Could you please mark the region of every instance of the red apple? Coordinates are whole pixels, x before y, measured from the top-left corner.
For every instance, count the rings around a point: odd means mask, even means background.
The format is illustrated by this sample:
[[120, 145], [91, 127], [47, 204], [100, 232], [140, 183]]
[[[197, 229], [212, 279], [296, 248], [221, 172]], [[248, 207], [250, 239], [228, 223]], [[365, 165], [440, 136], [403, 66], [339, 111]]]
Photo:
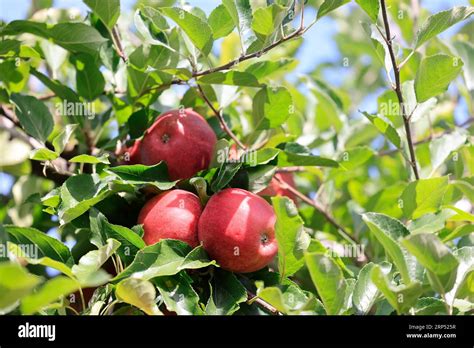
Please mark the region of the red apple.
[[[274, 178], [272, 178], [268, 187], [258, 193], [261, 196], [285, 196], [291, 199], [295, 202], [297, 201], [296, 195], [286, 188], [282, 187], [279, 181]], [[295, 182], [292, 173], [288, 173], [282, 172], [284, 173], [276, 173], [275, 176], [289, 186], [295, 187]]]
[[181, 110], [172, 110], [162, 114], [145, 133], [142, 139], [138, 144], [136, 150], [135, 145], [131, 148], [130, 163], [141, 163], [147, 165], [153, 165], [165, 160], [168, 167], [168, 172], [171, 180], [187, 179], [191, 177], [199, 171], [207, 168], [212, 158], [215, 144], [217, 140], [215, 133], [202, 116], [190, 109], [185, 109]]
[[154, 197], [147, 202], [139, 213], [138, 223], [143, 224], [144, 232], [143, 238], [146, 244], [150, 245], [158, 242], [162, 239], [177, 239], [187, 243], [192, 247], [199, 245], [197, 233], [198, 220], [202, 210], [201, 204], [199, 198], [194, 194], [187, 191], [177, 189], [164, 192]]
[[277, 252], [277, 242], [275, 238], [274, 227], [276, 219], [273, 209], [263, 198], [245, 190], [236, 188], [229, 188], [221, 191], [210, 198], [199, 220], [198, 231], [199, 240], [211, 258], [215, 259], [222, 268], [233, 272], [246, 273], [259, 270], [271, 262]]

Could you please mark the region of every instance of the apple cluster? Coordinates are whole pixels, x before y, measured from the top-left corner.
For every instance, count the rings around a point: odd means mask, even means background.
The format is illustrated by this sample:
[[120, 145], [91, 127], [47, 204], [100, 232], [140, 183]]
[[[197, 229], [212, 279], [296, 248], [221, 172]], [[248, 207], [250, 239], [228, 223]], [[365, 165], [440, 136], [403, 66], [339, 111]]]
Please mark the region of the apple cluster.
[[[276, 219], [272, 206], [261, 196], [239, 188], [226, 188], [211, 196], [204, 208], [198, 196], [191, 192], [180, 189], [174, 189], [163, 192], [147, 201], [139, 214], [138, 223], [143, 224], [145, 242], [150, 245], [167, 238], [180, 240], [194, 247], [201, 244], [212, 259], [216, 260], [221, 268], [234, 272], [245, 273], [256, 271], [268, 265], [273, 259], [278, 249], [274, 230]], [[191, 178], [199, 171], [208, 168], [217, 139], [214, 132], [203, 117], [191, 109], [183, 109], [169, 111], [159, 116], [152, 126], [147, 130], [142, 138], [136, 141], [130, 150], [130, 162], [151, 165], [164, 161], [167, 165], [170, 179], [179, 180]], [[290, 192], [280, 187], [278, 181], [274, 180], [260, 195], [286, 195], [293, 199]], [[289, 185], [294, 185], [292, 174], [276, 174]]]

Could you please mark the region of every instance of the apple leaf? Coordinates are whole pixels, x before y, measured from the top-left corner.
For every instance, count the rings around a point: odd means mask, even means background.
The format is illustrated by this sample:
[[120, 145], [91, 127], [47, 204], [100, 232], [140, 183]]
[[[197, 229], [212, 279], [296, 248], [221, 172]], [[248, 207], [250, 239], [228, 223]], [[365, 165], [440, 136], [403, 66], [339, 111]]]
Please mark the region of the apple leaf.
[[454, 80], [462, 69], [463, 63], [460, 58], [441, 54], [436, 54], [438, 55], [429, 56], [423, 59], [417, 72], [415, 83], [415, 90], [417, 101], [421, 103], [446, 91], [451, 81]]
[[421, 26], [417, 32], [414, 47], [417, 48], [432, 38], [436, 36], [450, 27], [455, 24], [470, 17], [474, 12], [474, 7], [471, 6], [467, 7], [463, 7], [459, 6], [448, 10], [440, 12], [429, 17], [427, 19]]
[[118, 281], [130, 276], [146, 280], [161, 276], [168, 276], [176, 274], [185, 269], [194, 269], [206, 267], [210, 265], [215, 265], [215, 261], [209, 261], [206, 254], [202, 249], [202, 245], [193, 249], [188, 245], [181, 241], [170, 239], [164, 239], [157, 243], [146, 247], [140, 250], [136, 255], [132, 263], [113, 279], [114, 282]]
[[119, 17], [120, 13], [120, 0], [84, 0], [84, 2], [102, 21], [109, 29], [112, 29]]
[[80, 285], [77, 281], [65, 276], [59, 276], [49, 280], [39, 289], [35, 292], [23, 298], [21, 302], [21, 310], [24, 315], [30, 315], [36, 313], [44, 307], [66, 295], [74, 292], [79, 289]]
[[445, 193], [448, 186], [448, 176], [443, 177], [427, 179], [422, 179], [409, 183], [403, 192], [400, 198], [400, 202], [402, 205], [402, 210], [406, 218], [416, 219], [428, 213], [434, 213], [439, 210]]
[[277, 218], [275, 226], [275, 233], [278, 244], [278, 267], [281, 279], [291, 276], [301, 268], [305, 264], [304, 253], [307, 249], [310, 242], [310, 236], [304, 230], [303, 219], [298, 215], [298, 211], [293, 201], [286, 197], [278, 197], [272, 197], [272, 204]]
[[400, 314], [405, 313], [412, 307], [413, 307], [423, 291], [421, 283], [417, 281], [415, 281], [407, 285], [402, 284], [397, 286], [391, 283], [380, 267], [381, 266], [375, 265], [371, 272], [371, 280], [383, 294], [392, 307]]
[[1, 262], [0, 265], [0, 313], [3, 314], [7, 313], [15, 308], [18, 301], [28, 295], [41, 281], [41, 277], [28, 273], [28, 271], [17, 263]]
[[245, 302], [247, 299], [247, 294], [246, 290], [233, 273], [216, 269], [209, 284], [210, 288], [210, 296], [205, 309], [205, 313], [208, 315], [231, 315], [239, 309], [239, 303]]
[[149, 315], [160, 315], [162, 314], [156, 303], [156, 292], [155, 288], [151, 282], [146, 280], [133, 278], [127, 278], [117, 284], [115, 292], [118, 300], [133, 305]]
[[11, 100], [15, 107], [16, 114], [22, 126], [28, 134], [41, 141], [41, 142], [45, 142], [52, 131], [54, 126], [53, 117], [44, 103], [32, 96], [27, 96], [19, 94], [11, 94]]
[[322, 253], [307, 253], [305, 256], [306, 263], [311, 277], [328, 315], [335, 315], [340, 314], [341, 310], [343, 309], [347, 284], [344, 278], [342, 271], [333, 259], [327, 255]]
[[386, 253], [392, 260], [398, 269], [404, 282], [410, 284], [411, 280], [406, 259], [399, 242], [400, 239], [408, 235], [410, 233], [403, 224], [398, 220], [383, 214], [375, 213], [364, 213], [362, 218], [366, 223], [371, 231], [384, 248]]

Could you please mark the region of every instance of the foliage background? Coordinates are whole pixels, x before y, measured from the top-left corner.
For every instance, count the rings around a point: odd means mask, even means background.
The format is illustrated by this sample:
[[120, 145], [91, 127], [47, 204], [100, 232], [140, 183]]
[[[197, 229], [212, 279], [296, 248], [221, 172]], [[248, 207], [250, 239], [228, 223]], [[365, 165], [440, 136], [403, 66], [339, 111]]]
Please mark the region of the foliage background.
[[[144, 200], [141, 182], [120, 175], [112, 190], [126, 191], [128, 196], [114, 194], [103, 200], [101, 194], [108, 162], [102, 155], [113, 153], [117, 138], [124, 139], [127, 133], [137, 136], [127, 119], [148, 104], [129, 91], [126, 80], [115, 89], [128, 93], [112, 96], [109, 83], [98, 91], [83, 91], [74, 77], [79, 68], [63, 49], [35, 36], [23, 36], [25, 46], [32, 45], [44, 56], [39, 58], [32, 52], [19, 69], [13, 67], [17, 53], [2, 52], [2, 104], [8, 104], [14, 93], [43, 97], [51, 92], [30, 73], [35, 68], [75, 90], [85, 99], [90, 92], [99, 117], [86, 122], [91, 134], [97, 137], [97, 151], [92, 153], [79, 125], [64, 152], [93, 155], [96, 159], [81, 157], [76, 161], [95, 162], [74, 166], [73, 171], [96, 171], [105, 175], [97, 182], [88, 174], [69, 181], [71, 188], [93, 189], [93, 196], [62, 205], [67, 195], [63, 189], [43, 198], [55, 185], [53, 181], [38, 179], [42, 169], [40, 163], [52, 154], [37, 152], [33, 159], [29, 148], [2, 132], [1, 202], [0, 217], [5, 225], [22, 226], [2, 228], [3, 238], [10, 241], [10, 249], [26, 239], [39, 244], [40, 234], [33, 227], [63, 241], [64, 246], [47, 239], [40, 260], [27, 260], [29, 273], [24, 268], [6, 269], [25, 281], [24, 289], [11, 289], [12, 284], [1, 284], [18, 295], [3, 293], [2, 310], [27, 313], [62, 314], [73, 312], [70, 294], [81, 288], [100, 286], [84, 313], [138, 313], [133, 307], [151, 315], [164, 310], [187, 314], [273, 313], [302, 314], [402, 313], [421, 314], [472, 313], [473, 303], [473, 266], [472, 201], [473, 194], [472, 103], [473, 23], [470, 19], [458, 23], [424, 45], [401, 70], [402, 81], [416, 80], [423, 57], [441, 53], [461, 57], [464, 65], [446, 93], [438, 93], [415, 112], [412, 125], [422, 180], [414, 183], [410, 168], [393, 145], [393, 137], [381, 128], [374, 127], [360, 111], [385, 114], [404, 142], [405, 137], [400, 115], [387, 114], [382, 108], [397, 103], [384, 72], [383, 49], [376, 51], [360, 22], [370, 23], [368, 15], [353, 2], [331, 12], [320, 20], [300, 39], [280, 46], [258, 59], [282, 62], [282, 68], [257, 79], [271, 86], [285, 86], [297, 111], [291, 114], [282, 129], [256, 133], [252, 118], [252, 103], [258, 88], [203, 83], [206, 93], [212, 95], [211, 84], [218, 93], [214, 105], [222, 105], [226, 98], [239, 97], [224, 106], [224, 114], [239, 138], [250, 144], [268, 135], [269, 139], [257, 168], [270, 172], [268, 164], [280, 167], [304, 166], [306, 170], [295, 173], [299, 191], [315, 200], [366, 252], [369, 259], [335, 255], [354, 241], [343, 237], [325, 215], [304, 202], [299, 205], [300, 218], [291, 218], [288, 201], [279, 198], [272, 200], [284, 232], [279, 238], [287, 253], [272, 268], [280, 273], [264, 271], [243, 277], [214, 269], [201, 249], [190, 251], [180, 243], [168, 242], [142, 252], [153, 270], [138, 280], [124, 276], [111, 280], [102, 270], [104, 257], [126, 266], [131, 264], [136, 251], [143, 248], [133, 217]], [[400, 9], [408, 16], [391, 22], [396, 42], [405, 49], [398, 57], [400, 62], [407, 57], [417, 29], [431, 14], [457, 6], [468, 6], [468, 1], [423, 1], [418, 16], [411, 1], [387, 2], [393, 20]], [[224, 137], [213, 114], [202, 98], [186, 85], [164, 89], [152, 109], [161, 111], [182, 105], [193, 106], [209, 117], [220, 137]], [[123, 0], [118, 26], [129, 61], [136, 66], [132, 53], [142, 40], [134, 22], [136, 3]], [[56, 23], [58, 15], [74, 14], [73, 21], [87, 17], [90, 9], [79, 1], [57, 1], [49, 19], [44, 10], [36, 14], [38, 22]], [[201, 63], [215, 66], [225, 63], [237, 53], [238, 42], [228, 36], [215, 41], [209, 61], [201, 59]], [[306, 164], [322, 164], [317, 157], [288, 160], [272, 158], [278, 145], [288, 153], [309, 156], [305, 149], [289, 144], [295, 141], [308, 147], [312, 155], [331, 159], [340, 163], [340, 168], [314, 167]], [[32, 12], [27, 1], [1, 1], [1, 19], [6, 22], [27, 17]], [[144, 179], [143, 168], [139, 171], [143, 181], [161, 189], [168, 184], [159, 165], [151, 178]], [[308, 1], [305, 13], [307, 25], [316, 16], [323, 1]], [[218, 4], [210, 1], [195, 1], [191, 5], [201, 7], [208, 16]], [[65, 125], [62, 119], [47, 136], [50, 143]], [[44, 101], [52, 113], [60, 99], [47, 97]], [[113, 81], [106, 62], [99, 71], [107, 81]], [[110, 45], [107, 52], [118, 67], [124, 67]], [[80, 267], [83, 255], [92, 260], [93, 267]], [[438, 74], [427, 81], [423, 89], [430, 87], [440, 78]], [[248, 165], [243, 172], [249, 175], [259, 172]], [[238, 67], [241, 72], [255, 62], [249, 61]], [[124, 254], [124, 245], [135, 251], [131, 256]], [[89, 62], [72, 49], [74, 58]], [[37, 1], [36, 6], [51, 6], [47, 1]], [[120, 214], [120, 208], [129, 211], [128, 218]], [[164, 271], [161, 263], [176, 265]], [[211, 187], [212, 176], [202, 174]], [[138, 112], [134, 120], [149, 116]], [[127, 274], [145, 271], [143, 266]], [[284, 59], [297, 58], [289, 65]], [[92, 66], [88, 74], [98, 73]], [[159, 306], [152, 301], [157, 297]]]

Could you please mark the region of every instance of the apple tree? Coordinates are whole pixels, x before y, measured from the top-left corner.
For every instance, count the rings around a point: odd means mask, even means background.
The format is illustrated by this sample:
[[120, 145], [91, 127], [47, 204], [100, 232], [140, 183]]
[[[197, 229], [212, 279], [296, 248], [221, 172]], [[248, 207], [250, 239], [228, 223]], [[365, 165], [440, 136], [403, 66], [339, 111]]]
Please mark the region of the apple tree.
[[[129, 10], [118, 0], [84, 0], [87, 11], [54, 8], [51, 1], [33, 1], [27, 18], [0, 23], [0, 67], [0, 313], [5, 314], [80, 315], [156, 314], [201, 315], [262, 314], [294, 315], [409, 314], [472, 314], [474, 307], [474, 127], [474, 27], [472, 6], [456, 6], [433, 14], [418, 1], [372, 0], [222, 0], [203, 10], [198, 1], [140, 0]], [[322, 48], [310, 37], [329, 24], [336, 27], [333, 39], [335, 59], [301, 72], [300, 60]], [[166, 204], [148, 205], [179, 190], [195, 207], [184, 211]], [[166, 122], [177, 133], [159, 133]], [[239, 238], [245, 240], [230, 252], [226, 249]], [[312, 46], [303, 58], [300, 52], [309, 42]], [[179, 236], [184, 227], [190, 239]], [[337, 74], [338, 84], [328, 77]]]

